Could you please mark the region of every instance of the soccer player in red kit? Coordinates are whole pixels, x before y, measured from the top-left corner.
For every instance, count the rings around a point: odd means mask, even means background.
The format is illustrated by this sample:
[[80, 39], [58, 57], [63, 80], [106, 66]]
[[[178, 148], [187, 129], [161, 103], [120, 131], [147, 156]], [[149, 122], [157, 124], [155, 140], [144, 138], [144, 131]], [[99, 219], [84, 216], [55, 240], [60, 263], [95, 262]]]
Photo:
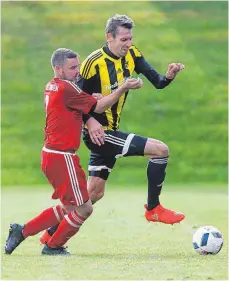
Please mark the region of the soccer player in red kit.
[[[98, 99], [84, 92], [75, 84], [79, 71], [79, 59], [77, 54], [70, 49], [60, 48], [53, 53], [51, 59], [51, 63], [55, 76], [46, 86], [44, 95], [46, 116], [46, 124], [44, 129], [45, 135], [44, 145], [41, 155], [41, 164], [42, 170], [53, 187], [54, 191], [52, 195], [52, 199], [59, 199], [62, 204], [52, 207], [46, 209], [33, 219], [27, 222], [24, 226], [14, 223], [10, 225], [9, 235], [6, 242], [5, 251], [6, 254], [11, 254], [14, 250], [23, 240], [59, 223], [57, 230], [44, 246], [42, 250], [42, 254], [47, 255], [70, 255], [64, 246], [69, 239], [78, 232], [81, 226], [93, 211], [92, 204], [87, 191], [86, 176], [79, 163], [79, 158], [75, 153], [78, 149], [80, 145], [80, 141], [82, 125], [82, 113], [87, 114], [92, 112], [101, 113], [111, 106], [129, 89], [136, 89], [141, 87], [143, 83], [141, 79], [128, 79], [116, 90], [108, 96], [101, 99]], [[97, 138], [101, 138], [98, 134]]]

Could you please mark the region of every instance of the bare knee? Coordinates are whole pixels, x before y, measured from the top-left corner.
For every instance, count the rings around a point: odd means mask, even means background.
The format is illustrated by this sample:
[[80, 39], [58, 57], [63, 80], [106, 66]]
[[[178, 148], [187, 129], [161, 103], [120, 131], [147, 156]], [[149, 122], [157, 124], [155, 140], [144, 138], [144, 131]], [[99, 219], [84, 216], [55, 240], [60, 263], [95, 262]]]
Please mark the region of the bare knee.
[[155, 139], [150, 139], [150, 137], [147, 141], [145, 146], [144, 155], [150, 157], [167, 157], [169, 154], [169, 149], [167, 145], [160, 141]]
[[106, 181], [104, 179], [97, 177], [89, 177], [88, 182], [88, 188], [89, 196], [92, 202], [94, 203], [99, 200], [104, 196], [105, 189], [105, 185]]
[[86, 204], [86, 203], [82, 206], [83, 208], [79, 211], [78, 209], [78, 213], [82, 215], [83, 217], [88, 218], [93, 212], [93, 207], [90, 199], [89, 198], [90, 204]]
[[163, 143], [161, 144], [160, 145], [160, 151], [161, 155], [159, 156], [163, 157], [167, 157], [169, 154], [169, 149], [167, 145]]
[[90, 198], [87, 202], [82, 205], [78, 206], [68, 205], [63, 205], [63, 207], [66, 213], [68, 214], [74, 211], [75, 211], [80, 215], [85, 218], [87, 218], [91, 215], [93, 211], [93, 207]]
[[67, 214], [72, 213], [70, 212], [74, 211], [75, 207], [76, 206], [70, 205], [62, 205], [62, 207]]
[[93, 212], [93, 208], [91, 200], [89, 199], [87, 202], [82, 205], [75, 207], [76, 212], [80, 215], [85, 218], [88, 218]]

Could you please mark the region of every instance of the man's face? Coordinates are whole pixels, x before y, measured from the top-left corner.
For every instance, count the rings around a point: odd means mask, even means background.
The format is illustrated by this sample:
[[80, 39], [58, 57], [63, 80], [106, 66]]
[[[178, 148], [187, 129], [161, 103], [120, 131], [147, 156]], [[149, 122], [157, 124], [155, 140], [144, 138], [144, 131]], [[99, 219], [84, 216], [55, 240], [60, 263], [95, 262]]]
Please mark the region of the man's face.
[[124, 57], [127, 53], [129, 49], [132, 45], [133, 36], [132, 35], [132, 30], [128, 29], [124, 27], [118, 27], [116, 31], [116, 36], [114, 39], [110, 33], [107, 34], [107, 39], [109, 48], [113, 54], [114, 53], [116, 56], [120, 57]]
[[58, 71], [61, 79], [69, 80], [75, 82], [76, 82], [79, 72], [79, 58], [77, 57], [75, 58], [70, 58], [66, 59], [66, 60], [63, 66], [59, 67]]

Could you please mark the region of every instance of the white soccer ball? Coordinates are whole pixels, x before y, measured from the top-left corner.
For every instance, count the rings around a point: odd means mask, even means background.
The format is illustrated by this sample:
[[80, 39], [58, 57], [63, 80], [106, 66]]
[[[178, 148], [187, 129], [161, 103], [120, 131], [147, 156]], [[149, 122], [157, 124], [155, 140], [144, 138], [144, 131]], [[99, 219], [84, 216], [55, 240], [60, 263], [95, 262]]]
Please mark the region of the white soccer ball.
[[223, 245], [223, 237], [220, 231], [216, 228], [212, 226], [202, 226], [193, 234], [193, 238], [192, 243], [193, 241], [193, 247], [199, 254], [203, 255], [212, 254], [214, 255], [218, 253], [221, 249]]

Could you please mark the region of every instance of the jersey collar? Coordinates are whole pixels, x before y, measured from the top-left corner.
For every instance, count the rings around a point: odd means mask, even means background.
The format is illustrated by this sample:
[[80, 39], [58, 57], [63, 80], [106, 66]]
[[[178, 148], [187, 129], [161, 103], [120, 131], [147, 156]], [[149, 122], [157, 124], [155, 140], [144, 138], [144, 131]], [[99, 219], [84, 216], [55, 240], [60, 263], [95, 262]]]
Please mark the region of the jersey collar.
[[103, 48], [103, 50], [106, 54], [112, 58], [117, 60], [120, 59], [120, 58], [113, 54], [109, 49], [107, 43]]

